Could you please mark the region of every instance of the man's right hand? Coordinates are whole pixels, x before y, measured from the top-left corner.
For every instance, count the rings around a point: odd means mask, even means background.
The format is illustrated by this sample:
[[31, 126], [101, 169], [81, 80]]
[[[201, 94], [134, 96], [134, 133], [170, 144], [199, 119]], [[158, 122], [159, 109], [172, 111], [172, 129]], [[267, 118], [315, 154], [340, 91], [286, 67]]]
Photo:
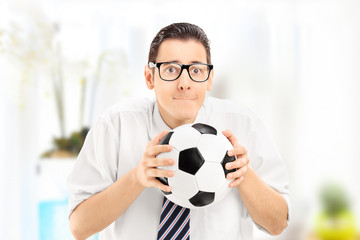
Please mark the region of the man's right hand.
[[139, 184], [145, 187], [155, 187], [163, 191], [168, 192], [172, 191], [170, 187], [161, 183], [156, 177], [174, 177], [174, 172], [170, 170], [159, 169], [156, 167], [163, 166], [167, 166], [174, 165], [175, 162], [174, 159], [168, 158], [156, 158], [157, 155], [163, 152], [170, 152], [173, 148], [169, 145], [158, 145], [160, 141], [169, 131], [165, 130], [159, 134], [150, 141], [147, 145], [141, 161], [135, 169], [136, 174], [136, 178]]

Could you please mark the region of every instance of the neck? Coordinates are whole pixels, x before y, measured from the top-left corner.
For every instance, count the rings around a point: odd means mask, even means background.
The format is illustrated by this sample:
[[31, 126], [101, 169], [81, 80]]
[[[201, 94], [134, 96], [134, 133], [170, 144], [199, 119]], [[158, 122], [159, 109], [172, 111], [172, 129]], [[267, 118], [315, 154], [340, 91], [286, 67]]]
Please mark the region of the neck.
[[195, 117], [191, 119], [182, 119], [180, 120], [176, 119], [172, 119], [164, 117], [162, 113], [160, 111], [160, 114], [162, 118], [166, 124], [167, 125], [171, 128], [169, 129], [173, 129], [182, 125], [187, 124], [193, 123], [195, 121]]
[[185, 124], [189, 124], [194, 122], [196, 118], [196, 116], [195, 116], [192, 118], [182, 119], [178, 119], [174, 118], [166, 113], [161, 107], [161, 106], [158, 105], [159, 109], [159, 112], [161, 117], [167, 126], [171, 129], [173, 129], [180, 126]]

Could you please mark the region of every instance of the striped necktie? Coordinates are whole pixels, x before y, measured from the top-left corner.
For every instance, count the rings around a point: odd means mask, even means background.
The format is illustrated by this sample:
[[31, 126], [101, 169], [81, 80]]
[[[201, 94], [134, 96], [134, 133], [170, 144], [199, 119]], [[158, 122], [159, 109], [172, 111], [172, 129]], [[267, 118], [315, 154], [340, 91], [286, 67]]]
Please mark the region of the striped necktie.
[[159, 227], [158, 232], [158, 240], [190, 240], [190, 209], [182, 207], [170, 201], [165, 197], [164, 198], [161, 214]]

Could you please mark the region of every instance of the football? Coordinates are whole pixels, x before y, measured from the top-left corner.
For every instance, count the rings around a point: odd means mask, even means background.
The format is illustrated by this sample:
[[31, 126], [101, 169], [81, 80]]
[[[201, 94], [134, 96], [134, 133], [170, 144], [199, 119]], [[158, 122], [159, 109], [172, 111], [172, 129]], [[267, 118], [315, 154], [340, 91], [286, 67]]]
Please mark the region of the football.
[[234, 161], [237, 157], [228, 157], [227, 151], [233, 149], [229, 140], [220, 132], [220, 133], [213, 127], [209, 125], [200, 123], [188, 124], [180, 126], [174, 129], [161, 139], [160, 144], [168, 144], [173, 147], [171, 152], [160, 153], [157, 158], [171, 158], [175, 160], [175, 164], [171, 166], [158, 167], [162, 169], [174, 170], [175, 176], [168, 178], [162, 177], [157, 179], [172, 188], [171, 192], [162, 192], [169, 200], [183, 207], [194, 209], [211, 205], [222, 200], [231, 189], [229, 186], [230, 180], [225, 179], [227, 174], [235, 169], [230, 171], [224, 168], [226, 163]]

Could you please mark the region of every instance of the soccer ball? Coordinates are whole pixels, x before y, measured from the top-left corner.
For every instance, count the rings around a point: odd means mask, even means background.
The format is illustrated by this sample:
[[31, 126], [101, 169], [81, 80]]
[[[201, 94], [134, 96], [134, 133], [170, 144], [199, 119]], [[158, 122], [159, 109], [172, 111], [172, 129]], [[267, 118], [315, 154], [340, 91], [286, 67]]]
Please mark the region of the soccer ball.
[[171, 192], [162, 192], [169, 200], [181, 206], [188, 208], [197, 208], [211, 205], [223, 199], [227, 193], [232, 189], [228, 186], [231, 181], [226, 179], [226, 175], [230, 172], [235, 171], [235, 169], [228, 171], [225, 167], [226, 163], [234, 161], [236, 157], [229, 157], [226, 152], [233, 148], [230, 142], [222, 133], [218, 133], [214, 127], [200, 123], [183, 125], [172, 130], [160, 141], [160, 145], [168, 144], [173, 147], [171, 152], [164, 152], [157, 155], [157, 158], [171, 158], [175, 160], [175, 164], [171, 166], [162, 166], [157, 168], [162, 169], [173, 170], [176, 174], [171, 178], [162, 177], [156, 178], [166, 185], [173, 187]]

